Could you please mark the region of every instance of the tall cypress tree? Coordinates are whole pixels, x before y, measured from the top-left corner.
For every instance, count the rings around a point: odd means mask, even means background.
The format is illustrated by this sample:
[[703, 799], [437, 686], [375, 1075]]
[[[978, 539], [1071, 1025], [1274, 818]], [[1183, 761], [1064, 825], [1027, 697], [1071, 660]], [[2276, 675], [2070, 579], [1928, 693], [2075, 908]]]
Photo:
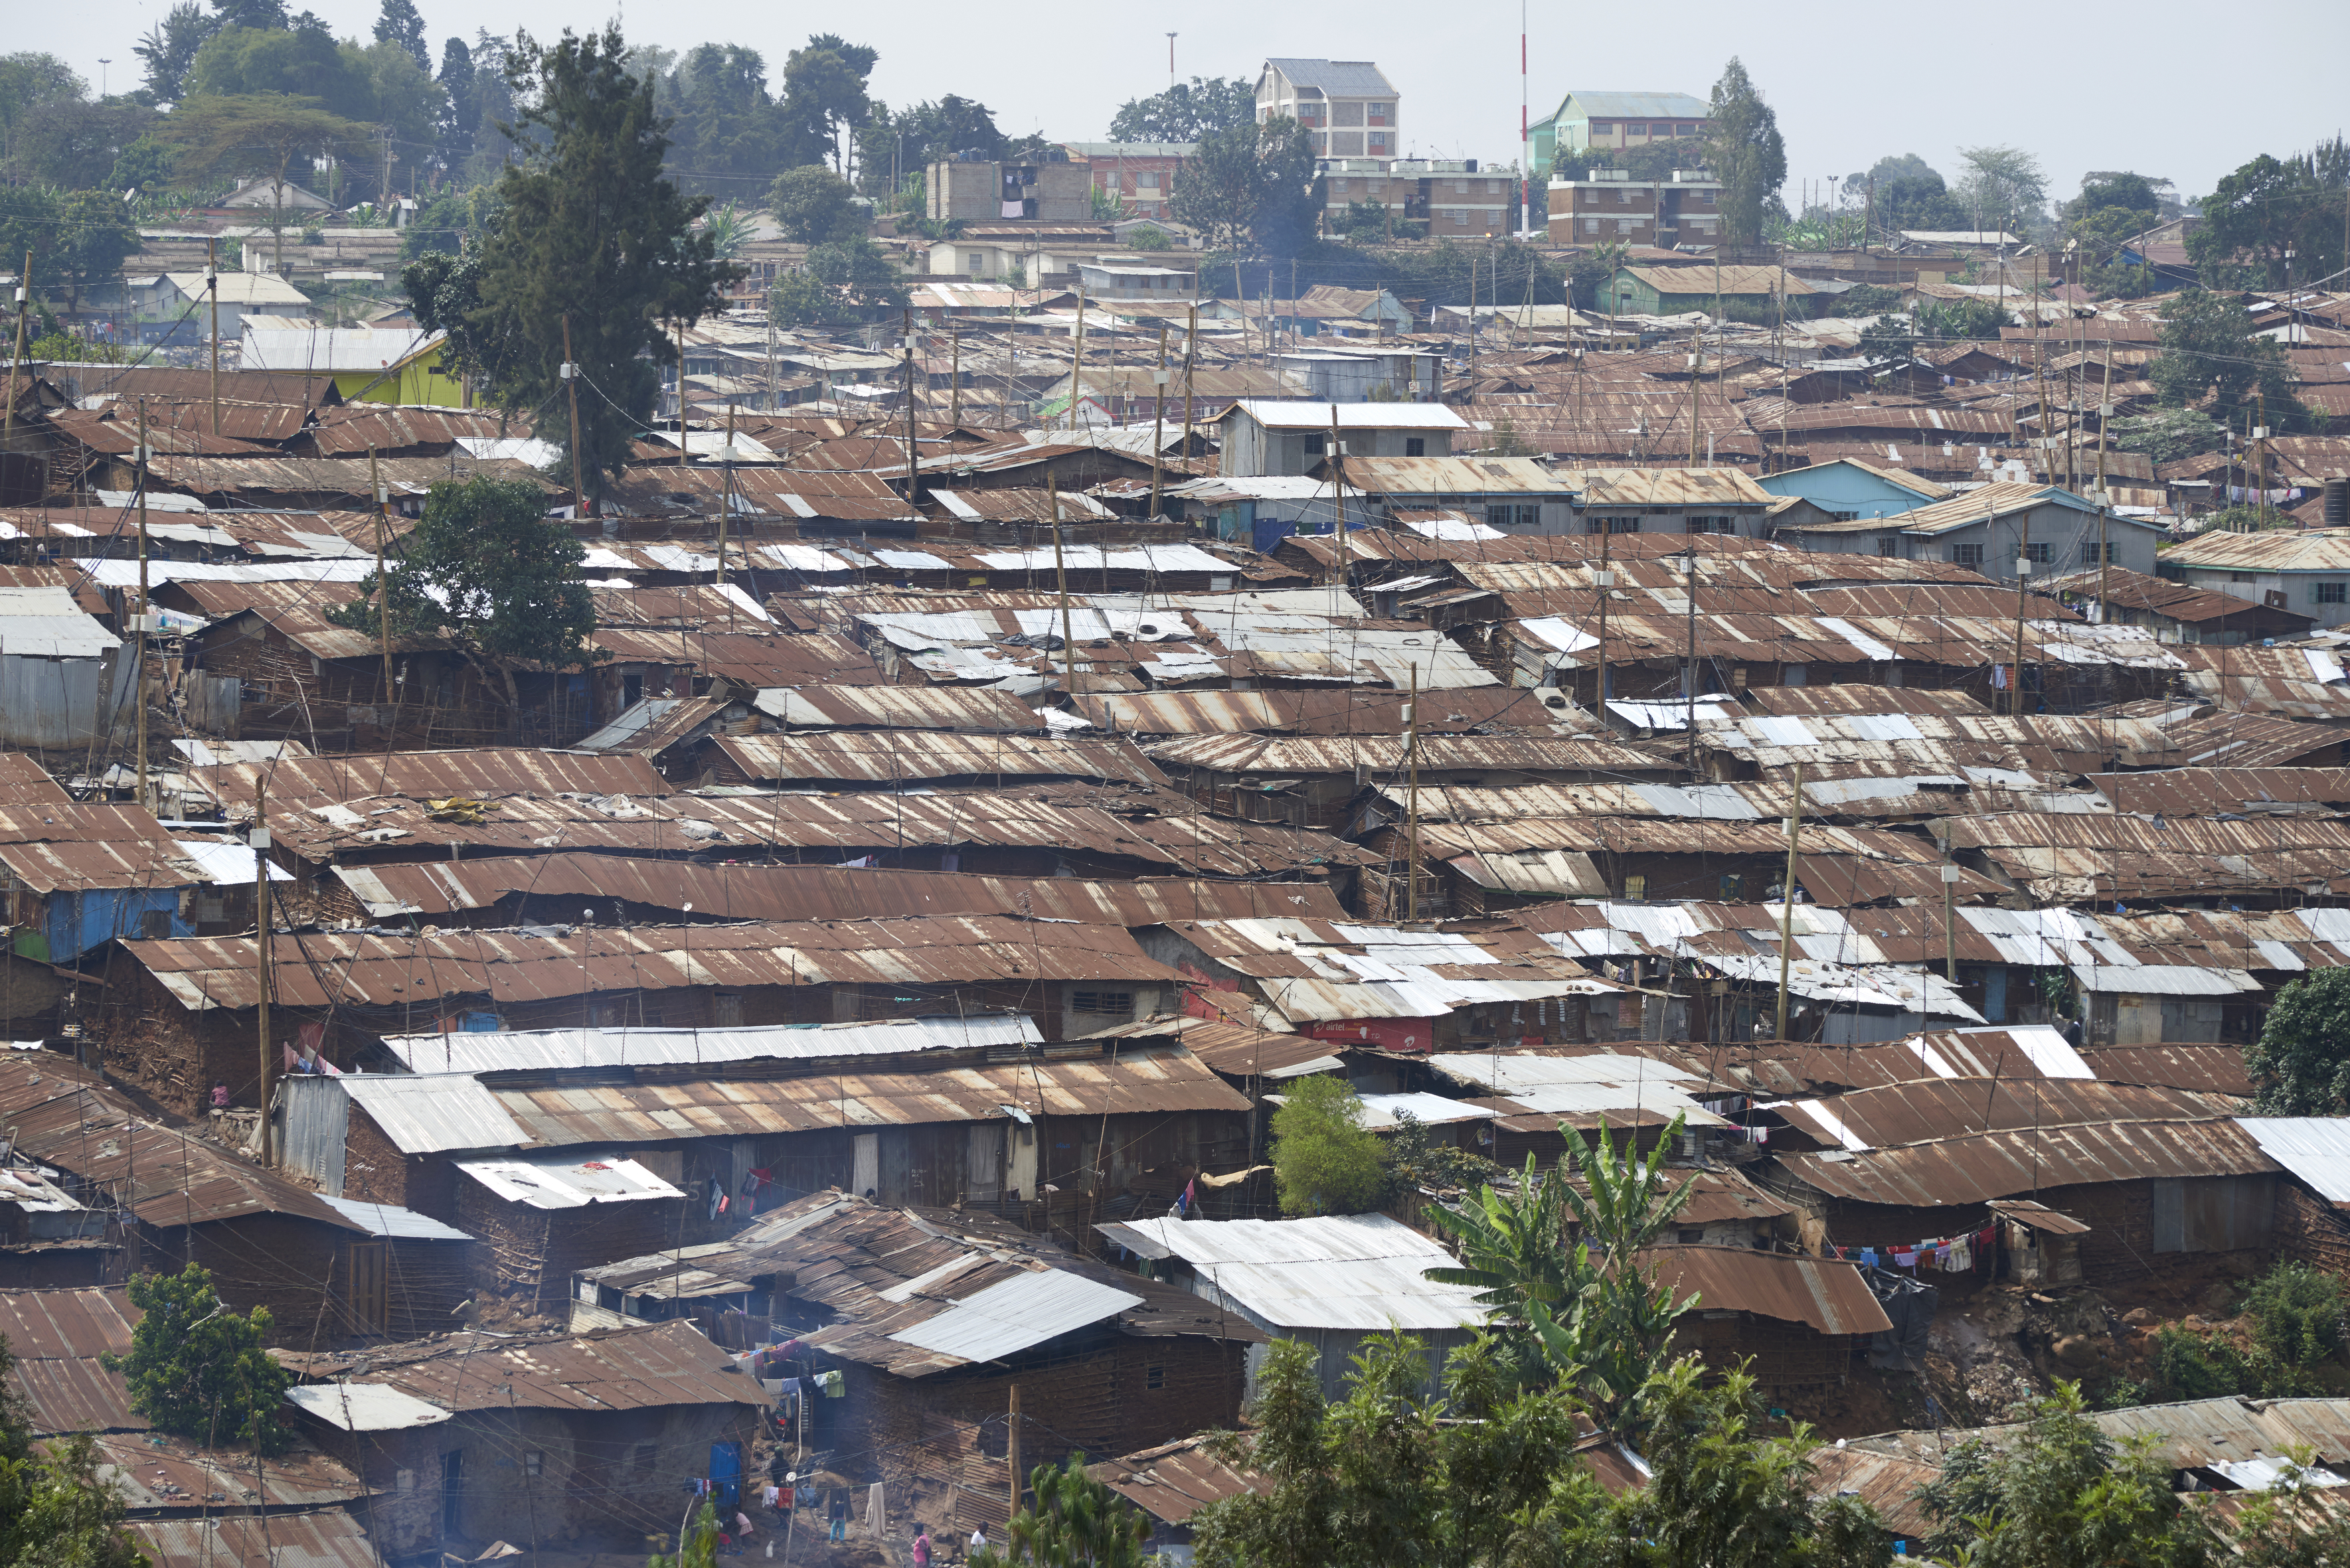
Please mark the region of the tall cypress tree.
[[506, 167], [498, 183], [499, 216], [471, 254], [422, 256], [401, 275], [422, 327], [448, 331], [451, 348], [464, 368], [484, 376], [496, 406], [536, 421], [567, 449], [557, 475], [569, 478], [568, 423], [559, 411], [565, 316], [569, 317], [572, 354], [587, 383], [578, 395], [582, 467], [595, 479], [621, 471], [632, 440], [651, 420], [675, 325], [690, 326], [721, 307], [724, 287], [741, 274], [713, 255], [712, 239], [692, 230], [709, 198], [685, 196], [660, 171], [670, 143], [650, 79], [630, 75], [621, 33], [613, 26], [582, 38], [568, 32], [550, 47], [518, 34], [505, 72], [525, 108], [506, 133], [525, 150], [523, 161]]
[[1738, 57], [1733, 57], [1712, 89], [1709, 115], [1711, 127], [1709, 148], [1713, 171], [1721, 182], [1722, 244], [1730, 247], [1752, 246], [1762, 239], [1763, 206], [1785, 182], [1787, 168], [1784, 145], [1774, 116]]

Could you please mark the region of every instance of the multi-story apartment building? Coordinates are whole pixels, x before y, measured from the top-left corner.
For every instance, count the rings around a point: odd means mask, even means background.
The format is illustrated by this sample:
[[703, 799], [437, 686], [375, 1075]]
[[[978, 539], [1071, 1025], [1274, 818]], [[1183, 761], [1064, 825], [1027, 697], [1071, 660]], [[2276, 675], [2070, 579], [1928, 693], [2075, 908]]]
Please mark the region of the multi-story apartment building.
[[1069, 141], [1057, 143], [1072, 162], [1086, 166], [1094, 192], [1115, 197], [1127, 211], [1139, 217], [1160, 218], [1170, 216], [1169, 209], [1178, 171], [1184, 161], [1197, 152], [1196, 143], [1134, 143]]
[[1398, 156], [1401, 146], [1398, 131], [1399, 93], [1371, 62], [1298, 58], [1271, 58], [1264, 63], [1255, 89], [1258, 122], [1284, 116], [1295, 119], [1313, 135], [1315, 154], [1322, 157], [1389, 159]]
[[926, 184], [927, 216], [933, 220], [961, 219], [968, 223], [995, 223], [1004, 221], [1083, 222], [1092, 217], [1086, 166], [1073, 162], [1063, 150], [1054, 147], [1035, 161], [1018, 164], [963, 158], [938, 161], [928, 167]]
[[1476, 160], [1412, 160], [1330, 159], [1321, 165], [1326, 183], [1326, 211], [1333, 225], [1349, 206], [1365, 202], [1386, 207], [1395, 222], [1425, 221], [1431, 238], [1506, 234], [1509, 206], [1515, 186], [1514, 175], [1482, 172]]
[[1531, 165], [1537, 177], [1546, 177], [1554, 167], [1556, 153], [1645, 146], [1653, 142], [1704, 137], [1710, 133], [1709, 106], [1702, 100], [1679, 93], [1628, 92], [1570, 92], [1553, 114], [1529, 129]]
[[1719, 243], [1721, 182], [1708, 172], [1676, 170], [1667, 181], [1635, 181], [1623, 170], [1594, 169], [1586, 179], [1576, 181], [1552, 179], [1548, 183], [1548, 232], [1553, 244], [1584, 245], [1615, 244], [1669, 248], [1679, 244], [1710, 246]]

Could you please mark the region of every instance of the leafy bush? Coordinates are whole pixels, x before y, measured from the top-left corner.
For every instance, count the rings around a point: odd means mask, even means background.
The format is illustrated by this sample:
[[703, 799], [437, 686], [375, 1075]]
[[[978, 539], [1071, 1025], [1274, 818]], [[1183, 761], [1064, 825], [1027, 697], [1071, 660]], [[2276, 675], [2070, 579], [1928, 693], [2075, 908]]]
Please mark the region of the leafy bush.
[[2115, 444], [2123, 452], [2144, 454], [2158, 463], [2220, 449], [2225, 436], [2220, 427], [2207, 415], [2196, 410], [2182, 408], [2158, 410], [2143, 417], [2116, 421], [2113, 429]]
[[1280, 1205], [1285, 1214], [1350, 1213], [1367, 1210], [1378, 1202], [1388, 1186], [1379, 1137], [1360, 1126], [1363, 1109], [1359, 1096], [1343, 1080], [1317, 1075], [1295, 1081], [1272, 1119], [1272, 1155]]
[[2304, 1263], [2285, 1261], [2248, 1288], [2243, 1309], [2253, 1321], [2256, 1342], [2278, 1361], [2292, 1366], [2308, 1366], [2338, 1352], [2342, 1345], [2343, 1293], [2338, 1278]]
[[263, 1349], [272, 1324], [270, 1313], [258, 1306], [244, 1317], [229, 1311], [215, 1292], [209, 1271], [191, 1262], [179, 1275], [138, 1274], [128, 1282], [130, 1302], [144, 1314], [132, 1331], [132, 1349], [127, 1356], [102, 1356], [106, 1368], [126, 1376], [131, 1408], [161, 1430], [214, 1445], [250, 1440], [260, 1453], [280, 1452], [291, 1436], [281, 1412], [281, 1397], [295, 1377]]
[[1127, 248], [1139, 252], [1163, 252], [1171, 248], [1171, 244], [1164, 231], [1154, 225], [1146, 224], [1132, 231], [1127, 240]]

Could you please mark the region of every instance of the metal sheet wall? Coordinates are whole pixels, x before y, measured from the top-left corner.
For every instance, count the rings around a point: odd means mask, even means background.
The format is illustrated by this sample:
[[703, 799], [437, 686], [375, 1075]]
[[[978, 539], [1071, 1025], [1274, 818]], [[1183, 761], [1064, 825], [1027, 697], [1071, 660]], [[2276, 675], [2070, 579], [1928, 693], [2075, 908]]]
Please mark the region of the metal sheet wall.
[[120, 649], [99, 658], [58, 659], [10, 655], [0, 648], [0, 744], [37, 749], [63, 749], [88, 745], [95, 737], [111, 736], [121, 725], [120, 712], [131, 698], [132, 659]]

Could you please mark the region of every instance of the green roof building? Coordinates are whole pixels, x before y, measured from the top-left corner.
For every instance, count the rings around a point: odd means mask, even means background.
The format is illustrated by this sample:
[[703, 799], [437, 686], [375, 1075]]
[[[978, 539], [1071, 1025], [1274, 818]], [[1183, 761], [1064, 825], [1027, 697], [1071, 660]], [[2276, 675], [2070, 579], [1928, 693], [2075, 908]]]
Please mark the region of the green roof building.
[[1558, 149], [1577, 152], [1596, 149], [1617, 150], [1706, 135], [1711, 131], [1706, 101], [1679, 92], [1568, 92], [1555, 111], [1529, 129], [1531, 167], [1537, 179], [1549, 176]]

